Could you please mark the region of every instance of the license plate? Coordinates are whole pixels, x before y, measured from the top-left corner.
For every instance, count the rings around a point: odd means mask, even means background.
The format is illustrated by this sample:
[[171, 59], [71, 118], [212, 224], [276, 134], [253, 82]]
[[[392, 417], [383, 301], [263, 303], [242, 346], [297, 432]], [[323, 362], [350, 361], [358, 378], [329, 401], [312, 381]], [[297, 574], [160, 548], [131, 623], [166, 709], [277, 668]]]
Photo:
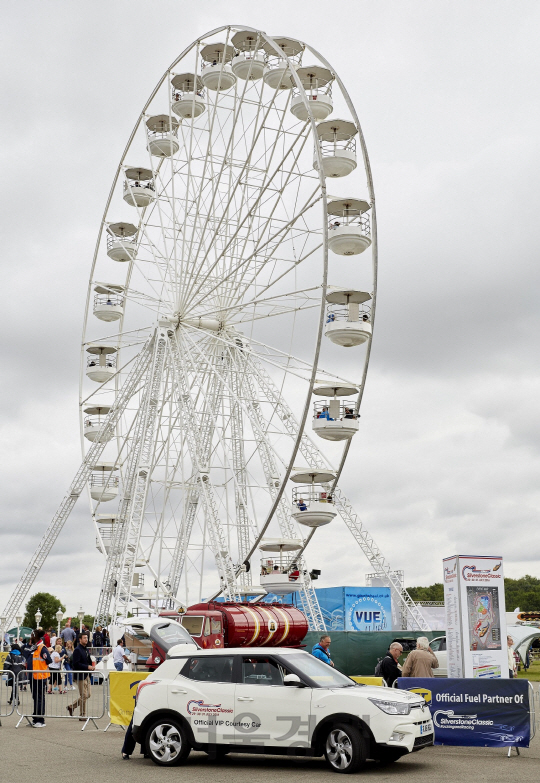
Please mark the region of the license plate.
[[420, 726], [420, 735], [422, 735], [430, 733], [433, 731], [432, 725], [430, 721], [423, 723]]

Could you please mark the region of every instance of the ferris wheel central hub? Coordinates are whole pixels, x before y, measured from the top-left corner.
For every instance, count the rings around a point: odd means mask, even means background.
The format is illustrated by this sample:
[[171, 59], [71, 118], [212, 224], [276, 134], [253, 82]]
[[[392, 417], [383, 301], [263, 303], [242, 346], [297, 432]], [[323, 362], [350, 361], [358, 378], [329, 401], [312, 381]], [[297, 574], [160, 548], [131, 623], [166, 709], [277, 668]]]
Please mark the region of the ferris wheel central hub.
[[203, 316], [188, 316], [176, 317], [177, 323], [184, 326], [216, 332], [220, 330], [223, 325], [221, 321], [214, 317], [207, 316], [201, 315]]

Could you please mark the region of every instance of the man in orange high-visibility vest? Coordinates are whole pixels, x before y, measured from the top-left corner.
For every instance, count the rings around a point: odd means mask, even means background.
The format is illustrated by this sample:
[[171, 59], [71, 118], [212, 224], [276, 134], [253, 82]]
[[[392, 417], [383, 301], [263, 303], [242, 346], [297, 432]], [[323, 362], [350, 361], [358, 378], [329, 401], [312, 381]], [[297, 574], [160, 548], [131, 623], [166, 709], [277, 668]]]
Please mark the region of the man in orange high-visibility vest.
[[45, 696], [48, 680], [50, 676], [48, 668], [52, 660], [48, 650], [43, 643], [44, 629], [36, 629], [31, 636], [35, 646], [28, 662], [31, 666], [32, 672], [31, 684], [34, 704], [33, 715], [33, 727], [45, 727], [44, 717], [45, 711]]

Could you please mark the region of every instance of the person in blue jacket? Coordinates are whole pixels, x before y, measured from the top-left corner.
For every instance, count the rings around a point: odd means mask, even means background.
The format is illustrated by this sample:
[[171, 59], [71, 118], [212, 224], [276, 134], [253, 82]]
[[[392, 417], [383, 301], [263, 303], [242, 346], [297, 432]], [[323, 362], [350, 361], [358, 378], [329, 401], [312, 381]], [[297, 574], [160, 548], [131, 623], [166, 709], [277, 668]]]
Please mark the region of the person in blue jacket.
[[319, 643], [315, 644], [312, 649], [312, 655], [323, 661], [329, 665], [334, 666], [334, 664], [331, 658], [330, 650], [331, 638], [327, 635], [322, 635], [320, 639]]

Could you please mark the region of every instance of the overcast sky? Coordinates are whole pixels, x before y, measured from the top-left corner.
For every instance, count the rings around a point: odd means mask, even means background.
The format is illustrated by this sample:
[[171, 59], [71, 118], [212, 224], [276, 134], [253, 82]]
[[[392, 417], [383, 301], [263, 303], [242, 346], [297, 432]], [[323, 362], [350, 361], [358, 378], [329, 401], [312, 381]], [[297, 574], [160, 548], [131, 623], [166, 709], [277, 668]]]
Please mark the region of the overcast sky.
[[[1, 40], [1, 219], [2, 223], [1, 394], [2, 513], [0, 520], [0, 610], [4, 605], [81, 462], [77, 412], [79, 345], [87, 283], [98, 227], [114, 171], [134, 123], [151, 90], [170, 63], [193, 39], [222, 24], [243, 24], [305, 40], [321, 52], [339, 72], [358, 110], [371, 158], [378, 206], [380, 278], [377, 324], [361, 422], [341, 484], [392, 566], [405, 571], [407, 585], [441, 581], [441, 558], [455, 553], [504, 555], [506, 575], [540, 574], [540, 548], [538, 535], [540, 444], [538, 181], [540, 5], [536, 2], [374, 0], [340, 4], [275, 0], [271, 3], [113, 0], [31, 2], [3, 4]], [[69, 611], [94, 611], [103, 568], [82, 498], [33, 588], [52, 591], [66, 603]], [[309, 554], [310, 565], [323, 571], [319, 585], [361, 584], [371, 568], [340, 521], [318, 532]]]

